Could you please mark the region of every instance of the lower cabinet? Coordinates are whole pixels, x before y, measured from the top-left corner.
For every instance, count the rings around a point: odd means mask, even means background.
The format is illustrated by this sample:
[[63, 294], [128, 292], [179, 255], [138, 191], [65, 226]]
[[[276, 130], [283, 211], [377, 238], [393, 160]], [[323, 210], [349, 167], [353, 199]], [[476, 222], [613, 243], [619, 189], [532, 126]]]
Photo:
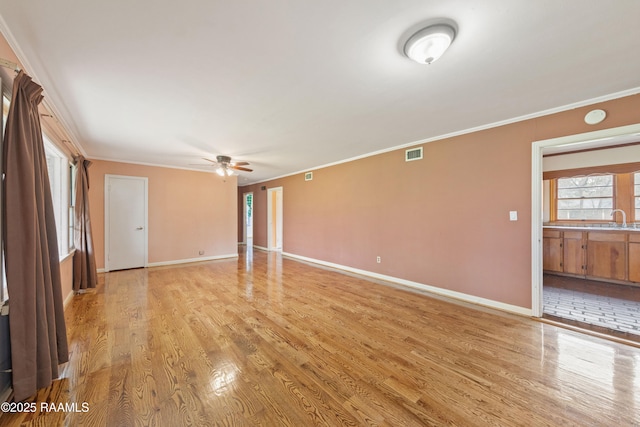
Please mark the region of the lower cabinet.
[[587, 247], [587, 275], [599, 278], [618, 280], [622, 281], [627, 279], [626, 274], [626, 269], [627, 261], [626, 259], [627, 235], [619, 233], [593, 233], [589, 232]]
[[564, 267], [563, 272], [571, 274], [584, 275], [585, 273], [585, 246], [583, 232], [575, 231], [564, 231], [563, 241], [564, 249], [563, 253], [564, 257], [563, 263]]
[[563, 247], [562, 232], [555, 230], [544, 230], [543, 235], [543, 270], [554, 272], [563, 272]]
[[640, 284], [640, 232], [636, 231], [583, 230], [559, 229], [545, 229], [543, 233], [543, 268], [545, 272], [555, 272], [575, 276], [629, 283]]
[[628, 280], [632, 282], [640, 283], [640, 234], [634, 234], [629, 236], [628, 253]]

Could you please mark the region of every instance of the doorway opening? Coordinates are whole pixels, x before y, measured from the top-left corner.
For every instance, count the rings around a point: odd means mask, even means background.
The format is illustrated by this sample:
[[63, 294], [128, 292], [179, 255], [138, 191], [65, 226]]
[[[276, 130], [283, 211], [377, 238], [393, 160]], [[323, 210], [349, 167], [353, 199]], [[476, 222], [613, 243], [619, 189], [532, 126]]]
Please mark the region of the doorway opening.
[[[554, 236], [559, 232], [549, 222], [549, 181], [543, 181], [544, 155], [558, 154], [617, 146], [640, 141], [640, 124], [632, 125], [534, 142], [532, 148], [532, 314], [537, 317], [543, 317], [563, 323], [623, 338], [636, 340], [636, 335], [627, 332], [621, 333], [614, 328], [601, 327], [602, 323], [614, 321], [616, 318], [627, 319], [626, 315], [619, 307], [617, 298], [621, 297], [632, 304], [640, 303], [624, 296], [632, 295], [619, 284], [588, 280], [588, 275], [585, 269], [583, 277], [563, 277], [553, 274], [548, 274], [553, 260], [549, 255], [550, 251], [561, 252], [561, 256], [568, 251], [567, 268], [575, 257], [573, 249], [588, 251], [586, 241], [575, 247], [572, 241], [564, 242], [566, 236], [570, 239], [589, 230], [571, 229], [565, 230], [569, 235]], [[594, 302], [605, 309], [593, 319], [589, 310]], [[603, 319], [611, 306], [611, 318]], [[616, 287], [604, 292], [607, 285]], [[638, 292], [637, 286], [632, 286], [632, 291]], [[585, 262], [580, 265], [585, 268], [589, 266]], [[640, 322], [636, 315], [634, 322]], [[600, 327], [597, 320], [603, 320]], [[561, 313], [563, 317], [554, 316]]]
[[243, 193], [243, 201], [244, 199], [243, 208], [243, 243], [247, 245], [248, 247], [253, 246], [253, 192]]
[[268, 197], [267, 204], [267, 215], [268, 219], [267, 230], [267, 250], [282, 251], [283, 233], [283, 187], [268, 188], [267, 197]]

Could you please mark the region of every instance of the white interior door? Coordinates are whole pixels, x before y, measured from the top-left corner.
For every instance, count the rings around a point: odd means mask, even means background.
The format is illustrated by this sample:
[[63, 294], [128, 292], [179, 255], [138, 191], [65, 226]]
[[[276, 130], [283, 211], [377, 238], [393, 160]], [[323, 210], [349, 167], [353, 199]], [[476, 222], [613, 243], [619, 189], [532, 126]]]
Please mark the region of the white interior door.
[[147, 265], [147, 193], [148, 179], [143, 177], [137, 177], [105, 175], [105, 271], [144, 267]]
[[267, 248], [270, 250], [282, 250], [283, 230], [283, 187], [277, 187], [268, 189], [268, 228], [267, 233], [268, 243]]

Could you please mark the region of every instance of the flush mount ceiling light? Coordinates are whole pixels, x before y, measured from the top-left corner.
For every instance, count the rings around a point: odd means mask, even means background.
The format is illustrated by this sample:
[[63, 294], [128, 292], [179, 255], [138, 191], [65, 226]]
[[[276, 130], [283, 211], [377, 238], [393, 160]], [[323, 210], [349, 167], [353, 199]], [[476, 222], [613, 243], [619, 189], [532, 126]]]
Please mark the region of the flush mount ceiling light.
[[410, 37], [407, 41], [404, 47], [404, 53], [411, 59], [421, 64], [431, 64], [441, 57], [455, 38], [455, 29], [451, 26], [447, 24], [437, 24], [422, 29]]
[[605, 111], [600, 109], [598, 109], [590, 111], [586, 114], [584, 119], [586, 123], [590, 125], [594, 125], [599, 123], [603, 121], [606, 117], [606, 113]]

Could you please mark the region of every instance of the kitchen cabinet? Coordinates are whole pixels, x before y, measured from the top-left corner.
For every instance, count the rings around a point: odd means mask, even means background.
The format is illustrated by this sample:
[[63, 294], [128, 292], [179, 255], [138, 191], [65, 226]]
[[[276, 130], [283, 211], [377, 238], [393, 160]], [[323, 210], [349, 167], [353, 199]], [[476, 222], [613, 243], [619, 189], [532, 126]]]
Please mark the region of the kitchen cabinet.
[[627, 239], [627, 235], [623, 233], [589, 232], [587, 246], [587, 276], [589, 276], [606, 279], [620, 280], [621, 281], [626, 279], [626, 268], [627, 260], [626, 255]]
[[562, 246], [563, 248], [562, 232], [557, 230], [543, 230], [543, 270], [554, 272], [563, 272], [563, 255]]
[[629, 229], [618, 229], [612, 230], [583, 227], [578, 229], [567, 227], [550, 228], [546, 227], [543, 231], [543, 268], [546, 273], [557, 274], [591, 279], [640, 286], [640, 231]]
[[628, 280], [632, 282], [640, 283], [640, 233], [634, 233], [629, 236], [628, 251]]
[[585, 275], [585, 246], [583, 232], [581, 231], [565, 231], [563, 234], [563, 272], [570, 274]]

